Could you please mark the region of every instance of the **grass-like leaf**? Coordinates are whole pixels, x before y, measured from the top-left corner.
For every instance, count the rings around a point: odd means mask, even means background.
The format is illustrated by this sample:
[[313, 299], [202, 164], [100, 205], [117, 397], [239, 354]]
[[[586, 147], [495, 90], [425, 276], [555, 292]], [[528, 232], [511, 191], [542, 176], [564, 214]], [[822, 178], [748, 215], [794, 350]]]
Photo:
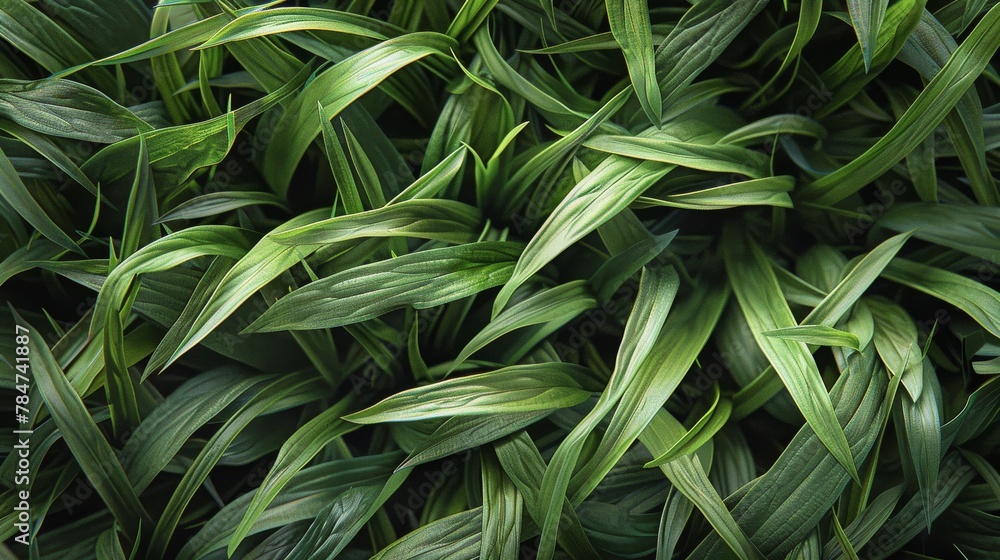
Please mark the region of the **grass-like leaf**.
[[790, 310], [780, 295], [780, 289], [766, 257], [756, 243], [742, 238], [738, 226], [728, 226], [725, 237], [724, 253], [731, 278], [731, 285], [758, 344], [785, 385], [809, 424], [850, 476], [857, 480], [858, 474], [848, 443], [838, 423], [815, 361], [804, 343], [765, 335], [769, 331], [794, 327], [796, 322]]
[[[507, 242], [482, 242], [423, 251], [358, 267], [314, 282], [280, 299], [248, 328], [248, 332], [265, 332], [283, 329], [327, 328], [355, 323], [408, 305], [418, 309], [431, 307], [472, 295], [505, 282], [509, 277], [521, 248], [518, 244]], [[376, 278], [378, 290], [369, 290], [369, 282]], [[311, 302], [306, 307], [300, 302]]]

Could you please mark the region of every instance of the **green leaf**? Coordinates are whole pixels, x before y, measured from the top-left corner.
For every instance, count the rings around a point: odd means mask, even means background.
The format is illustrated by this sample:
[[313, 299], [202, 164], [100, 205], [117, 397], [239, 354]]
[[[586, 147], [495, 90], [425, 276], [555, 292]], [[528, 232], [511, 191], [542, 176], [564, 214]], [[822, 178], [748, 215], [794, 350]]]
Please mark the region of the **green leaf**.
[[791, 64], [793, 60], [800, 62], [802, 52], [813, 37], [818, 27], [823, 14], [822, 0], [803, 0], [799, 6], [799, 15], [794, 38], [778, 70], [774, 75], [759, 91], [757, 95], [761, 95], [768, 90]]
[[688, 10], [656, 50], [655, 64], [657, 68], [668, 69], [660, 80], [659, 86], [666, 106], [675, 101], [685, 88], [721, 54], [722, 50], [732, 42], [736, 36], [767, 4], [766, 0], [710, 0], [697, 3]]
[[672, 268], [656, 270], [644, 269], [635, 305], [628, 319], [609, 384], [587, 415], [560, 444], [549, 463], [542, 481], [540, 499], [543, 506], [542, 536], [538, 555], [540, 559], [547, 560], [553, 556], [558, 533], [562, 506], [565, 500], [573, 471], [582, 451], [585, 438], [593, 431], [600, 420], [609, 413], [629, 390], [656, 342], [679, 286], [679, 280]]
[[105, 362], [105, 384], [114, 434], [118, 437], [138, 426], [141, 421], [136, 395], [135, 384], [126, 365], [123, 326], [120, 313], [108, 313], [104, 325], [103, 337]]
[[9, 279], [19, 274], [34, 268], [33, 262], [47, 261], [64, 252], [64, 248], [40, 237], [32, 242], [24, 245], [9, 254], [0, 264], [0, 285], [6, 284]]
[[155, 527], [149, 545], [147, 557], [159, 560], [164, 557], [169, 542], [181, 519], [183, 513], [199, 488], [235, 438], [254, 419], [266, 413], [311, 401], [322, 396], [322, 381], [312, 376], [298, 374], [284, 377], [269, 383], [250, 399], [210, 438], [184, 475], [169, 500]]
[[785, 340], [803, 342], [811, 345], [824, 346], [833, 346], [850, 348], [858, 351], [862, 350], [857, 336], [849, 332], [822, 325], [803, 325], [778, 329], [761, 333], [762, 335], [780, 338]]
[[966, 402], [957, 415], [942, 426], [943, 439], [946, 443], [963, 444], [982, 434], [992, 420], [988, 420], [1000, 407], [1000, 383], [994, 383], [995, 378], [991, 377], [969, 395]]
[[664, 506], [658, 538], [656, 556], [656, 560], [670, 560], [679, 543], [681, 532], [688, 521], [693, 510], [693, 504], [681, 492], [672, 490]]
[[46, 213], [32, 195], [21, 179], [10, 161], [4, 152], [0, 149], [0, 181], [4, 183], [4, 188], [0, 189], [0, 197], [41, 234], [62, 248], [82, 254], [84, 253], [77, 245]]
[[275, 242], [291, 246], [300, 245], [319, 245], [336, 243], [364, 237], [384, 237], [397, 236], [440, 240], [455, 243], [469, 243], [477, 241], [482, 214], [478, 209], [461, 202], [449, 200], [416, 199], [403, 201], [377, 209], [340, 216], [306, 225], [271, 235]]
[[803, 325], [817, 325], [834, 326], [862, 296], [890, 263], [911, 235], [911, 233], [903, 233], [888, 239], [870, 251], [853, 266], [849, 262], [847, 274], [809, 314], [802, 322]]
[[557, 409], [576, 405], [589, 398], [590, 392], [580, 387], [576, 379], [582, 375], [580, 366], [560, 363], [542, 363], [511, 366], [485, 373], [471, 375], [438, 382], [398, 393], [364, 410], [345, 416], [348, 421], [364, 424], [414, 421], [434, 418], [501, 413], [515, 413]]
[[995, 497], [1000, 498], [1000, 476], [995, 467], [988, 462], [982, 455], [965, 449], [957, 449], [965, 459], [979, 474], [986, 482]]
[[278, 197], [270, 193], [246, 191], [208, 193], [194, 197], [178, 205], [159, 218], [156, 223], [162, 223], [175, 220], [196, 219], [208, 217], [250, 206], [265, 205], [275, 206], [287, 209], [285, 203]]
[[[227, 14], [218, 14], [188, 24], [152, 38], [145, 42], [123, 51], [97, 60], [89, 60], [78, 65], [55, 73], [53, 77], [63, 78], [93, 65], [98, 66], [129, 63], [147, 59], [169, 53], [191, 48], [208, 39], [220, 29], [230, 20]], [[267, 5], [238, 9], [234, 13], [237, 17], [243, 14], [249, 13], [262, 9]]]
[[976, 373], [982, 375], [991, 375], [1000, 373], [1000, 358], [994, 358], [990, 360], [977, 361], [972, 363], [973, 368]]
[[922, 391], [924, 375], [921, 363], [921, 353], [915, 324], [903, 308], [893, 302], [879, 298], [866, 299], [866, 306], [871, 312], [874, 322], [873, 342], [885, 366], [892, 375], [899, 376], [911, 399], [918, 400]]
[[609, 157], [574, 187], [560, 203], [531, 240], [520, 257], [510, 279], [505, 284], [498, 295], [493, 308], [494, 318], [505, 307], [514, 291], [560, 253], [618, 213], [666, 173], [671, 168], [655, 162], [636, 162], [625, 158]]
[[195, 433], [206, 425], [219, 413], [252, 387], [264, 381], [266, 377], [259, 375], [248, 375], [244, 368], [231, 365], [205, 371], [181, 385], [147, 416], [131, 435], [122, 450], [122, 465], [129, 479], [139, 493], [145, 490]]
[[155, 224], [158, 214], [155, 186], [150, 175], [148, 150], [144, 139], [140, 136], [138, 155], [134, 179], [130, 193], [125, 216], [125, 231], [123, 232], [119, 258], [124, 259], [135, 253], [139, 248], [148, 244], [159, 237], [159, 229]]
[[624, 211], [599, 228], [598, 232], [613, 256], [604, 262], [590, 278], [589, 283], [597, 293], [598, 300], [606, 305], [625, 282], [644, 266], [660, 256], [677, 234], [677, 230], [654, 236], [649, 234], [631, 211]]
[[452, 37], [461, 43], [465, 43], [486, 20], [491, 11], [497, 6], [499, 0], [466, 0], [461, 7], [449, 25], [446, 34]]
[[873, 55], [876, 47], [877, 39], [888, 5], [888, 0], [849, 0], [847, 4], [852, 23], [860, 44], [866, 71], [870, 69]]
[[341, 417], [354, 401], [354, 395], [349, 395], [313, 418], [299, 429], [284, 442], [272, 467], [264, 481], [257, 490], [240, 523], [229, 540], [228, 553], [232, 555], [273, 499], [289, 481], [325, 447], [332, 441], [351, 431], [354, 427], [344, 422]]
[[[843, 530], [844, 535], [854, 550], [862, 549], [880, 527], [885, 524], [904, 492], [904, 486], [900, 485], [888, 489], [873, 500], [862, 511], [860, 515]], [[835, 542], [829, 542], [824, 547], [823, 556], [824, 560], [833, 560], [840, 556], [840, 544]]]
[[584, 142], [584, 146], [596, 150], [649, 161], [653, 161], [712, 172], [743, 174], [755, 178], [761, 178], [767, 171], [768, 158], [764, 154], [741, 147], [721, 144], [702, 144], [683, 141], [665, 130], [649, 132], [637, 137], [631, 136], [609, 135], [596, 136]]
[[754, 142], [759, 139], [781, 134], [797, 134], [819, 139], [825, 138], [828, 134], [827, 129], [819, 123], [811, 118], [795, 114], [780, 114], [762, 118], [728, 133], [719, 140], [719, 144], [741, 145]]
[[431, 198], [438, 197], [447, 187], [461, 169], [465, 161], [467, 150], [463, 147], [455, 150], [401, 191], [388, 202], [389, 205], [420, 198]]
[[[749, 539], [728, 510], [726, 505], [711, 483], [701, 462], [697, 457], [685, 455], [658, 466], [670, 480], [672, 485], [697, 507], [716, 531], [712, 536], [719, 535], [729, 547], [723, 554], [728, 557], [734, 554], [742, 560], [758, 559], [764, 556]], [[676, 441], [680, 441], [684, 434], [683, 427], [667, 413], [659, 409], [641, 435], [641, 441], [654, 456], [664, 456]]]
[[507, 475], [493, 452], [489, 451], [483, 454], [481, 461], [483, 505], [481, 551], [479, 557], [485, 560], [498, 560], [517, 557], [520, 553], [520, 537], [522, 521], [523, 498], [516, 485]]
[[[433, 54], [443, 54], [455, 44], [448, 36], [428, 32], [410, 34], [394, 39], [390, 39], [357, 53], [318, 75], [290, 102], [275, 128], [272, 141], [265, 150], [262, 165], [265, 178], [279, 196], [285, 197], [294, 167], [321, 130], [321, 124], [316, 120], [315, 111], [318, 102], [324, 109], [323, 118], [329, 121], [361, 96], [376, 87], [395, 72], [409, 64]], [[364, 80], [356, 78], [364, 75]]]
[[[522, 431], [496, 443], [494, 449], [506, 473], [513, 481], [522, 495], [526, 509], [536, 525], [540, 524], [546, 512], [539, 498], [546, 465], [538, 449], [526, 432]], [[585, 560], [595, 560], [601, 557], [594, 549], [575, 512], [568, 501], [564, 501], [561, 526], [558, 536], [560, 545], [574, 558]]]
[[879, 220], [878, 225], [897, 231], [912, 231], [916, 238], [968, 253], [986, 260], [997, 258], [997, 248], [1000, 244], [1000, 208], [984, 207], [972, 207], [944, 204], [922, 203], [897, 203]]
[[[0, 129], [10, 134], [36, 151], [56, 167], [82, 186], [97, 198], [100, 198], [97, 187], [59, 146], [49, 138], [16, 124], [0, 120]], [[106, 205], [111, 206], [107, 200], [101, 199]]]
[[191, 293], [190, 297], [169, 326], [147, 363], [142, 378], [144, 379], [154, 372], [160, 370], [168, 361], [173, 352], [180, 346], [215, 289], [235, 263], [235, 259], [224, 257], [216, 257], [204, 271]]
[[839, 425], [815, 361], [804, 343], [766, 336], [764, 332], [796, 326], [796, 322], [787, 304], [781, 296], [778, 284], [767, 258], [757, 244], [745, 238], [745, 234], [736, 225], [728, 224], [724, 235], [723, 252], [732, 287], [759, 346], [788, 390], [805, 419], [853, 479], [858, 480], [857, 469], [851, 455], [848, 443]]
[[[975, 88], [970, 88], [962, 97], [951, 112], [945, 117], [944, 124], [953, 147], [966, 174], [976, 197], [985, 205], [998, 198], [995, 182], [986, 163], [982, 104]], [[918, 70], [927, 81], [931, 80], [940, 70], [957, 47], [956, 42], [942, 25], [925, 10], [919, 23], [900, 52], [900, 60]]]
[[[375, 168], [358, 140], [350, 130], [346, 123], [342, 123], [344, 137], [348, 148], [347, 152], [359, 177], [370, 208], [375, 209], [385, 206], [385, 193]], [[321, 109], [320, 115], [323, 122], [327, 120]], [[321, 107], [321, 103], [317, 105]]]
[[428, 462], [498, 440], [503, 437], [519, 431], [550, 414], [550, 409], [520, 413], [501, 413], [489, 415], [465, 416], [454, 416], [446, 420], [429, 436], [422, 442], [416, 445], [399, 468], [407, 468]]
[[[229, 151], [235, 140], [235, 133], [240, 131], [251, 119], [277, 104], [295, 90], [307, 74], [304, 70], [294, 79], [273, 92], [233, 111], [206, 121], [159, 129], [144, 135], [149, 151], [149, 160], [159, 183], [163, 189], [177, 189], [199, 169], [220, 163]], [[124, 154], [137, 153], [138, 137], [131, 137], [103, 149], [89, 159], [82, 168], [87, 174], [104, 182], [111, 182], [126, 176], [133, 168]]]
[[[938, 202], [937, 172], [935, 158], [935, 139], [932, 134], [906, 156], [906, 166], [919, 199], [925, 202]], [[897, 89], [886, 89], [895, 119], [900, 118], [917, 97], [918, 91], [914, 88], [901, 86]], [[952, 119], [951, 115], [945, 119]]]
[[[877, 39], [877, 45], [871, 60], [871, 64], [866, 67], [860, 43], [856, 43], [837, 61], [813, 82], [810, 88], [817, 97], [821, 105], [816, 111], [815, 118], [820, 119], [827, 117], [857, 96], [869, 82], [881, 73], [898, 55], [919, 23], [925, 10], [926, 0], [902, 0], [893, 3], [886, 11]], [[847, 19], [841, 13], [841, 19], [848, 23]]]
[[355, 14], [320, 8], [280, 8], [275, 8], [245, 13], [229, 22], [197, 48], [204, 49], [232, 42], [281, 33], [289, 33], [299, 31], [320, 31], [344, 34], [383, 40], [398, 34], [403, 30], [379, 20]]
[[510, 242], [480, 242], [450, 247], [425, 250], [388, 260], [364, 265], [318, 280], [283, 297], [248, 327], [247, 332], [268, 332], [283, 329], [327, 328], [360, 322], [406, 306], [422, 309], [461, 299], [500, 284], [508, 279], [521, 246]]
[[24, 127], [42, 134], [91, 142], [112, 143], [132, 137], [141, 132], [151, 131], [152, 127], [128, 110], [95, 89], [80, 83], [68, 80], [49, 79], [34, 81], [0, 79], [0, 115]]
[[663, 453], [644, 465], [645, 468], [653, 467], [670, 462], [683, 455], [690, 455], [711, 440], [714, 435], [723, 427], [728, 419], [732, 409], [732, 403], [730, 399], [721, 397], [721, 392], [717, 384], [713, 386], [713, 399], [707, 410], [689, 430]]
[[244, 232], [236, 228], [221, 226], [197, 226], [173, 233], [149, 244], [142, 250], [123, 260], [114, 268], [100, 287], [100, 291], [94, 309], [91, 333], [96, 335], [107, 314], [114, 312], [120, 312], [127, 293], [132, 283], [138, 275], [167, 270], [198, 257], [208, 255], [217, 255], [238, 258], [247, 251], [248, 245]]
[[[571, 483], [570, 497], [573, 503], [579, 503], [596, 488], [601, 481], [654, 420], [663, 403], [677, 388], [704, 348], [728, 300], [728, 290], [724, 286], [700, 278], [695, 284], [695, 291], [678, 304], [668, 318], [659, 337], [637, 375], [636, 382], [625, 394], [616, 409], [596, 451], [590, 455]], [[675, 442], [671, 439], [657, 454], [665, 452]], [[676, 438], [683, 435], [682, 426]]]
[[480, 551], [480, 538], [482, 519], [482, 506], [463, 511], [427, 524], [401, 538], [372, 556], [372, 560], [433, 560], [443, 558], [476, 558]]
[[1000, 293], [980, 283], [949, 271], [908, 260], [898, 259], [885, 268], [883, 276], [895, 282], [908, 286], [954, 305], [968, 314], [994, 336], [1000, 336]]
[[112, 527], [100, 535], [95, 553], [98, 560], [126, 560], [121, 544], [116, 527]]
[[[251, 248], [233, 256], [239, 260], [215, 286], [203, 308], [198, 309], [198, 314], [181, 340], [170, 342], [177, 347], [164, 347], [163, 354], [170, 354], [164, 368], [196, 345], [217, 328], [243, 304], [266, 285], [303, 258], [316, 247], [305, 246], [293, 247], [280, 245], [266, 236]], [[277, 233], [319, 220], [324, 212], [315, 211], [302, 214], [274, 229], [271, 234]]]
[[[337, 502], [354, 487], [381, 487], [386, 484], [389, 472], [401, 457], [398, 452], [374, 454], [356, 458], [335, 459], [308, 467], [299, 472], [277, 496], [252, 529], [253, 535], [294, 524], [311, 523], [329, 508], [331, 504]], [[193, 560], [217, 551], [224, 555], [228, 538], [241, 520], [254, 494], [246, 493], [229, 503], [215, 514], [201, 530], [185, 544], [178, 555], [178, 560]], [[360, 518], [362, 513], [345, 518], [352, 522]], [[299, 533], [289, 550], [304, 536]]]
[[18, 453], [0, 453], [4, 539], [20, 536], [18, 487], [32, 494], [26, 558], [305, 560], [316, 558], [672, 558], [809, 559], [957, 556], [988, 559], [999, 546], [996, 426], [1000, 413], [1000, 214], [1000, 131], [999, 14], [996, 0], [696, 1], [674, 4], [613, 0], [429, 0], [425, 2], [185, 0], [9, 0], [0, 11], [0, 291], [36, 329], [24, 338], [14, 313], [0, 317], [0, 383], [31, 439], [31, 464], [22, 480]]
[[130, 538], [138, 535], [140, 525], [151, 526], [152, 520], [143, 507], [121, 464], [80, 397], [69, 382], [50, 350], [42, 341], [39, 333], [19, 316], [15, 316], [18, 324], [29, 330], [30, 363], [35, 383], [49, 413], [59, 428], [63, 438], [77, 462], [118, 523]]
[[656, 127], [660, 126], [662, 110], [661, 94], [657, 78], [654, 58], [653, 39], [648, 6], [646, 2], [637, 0], [606, 0], [608, 19], [613, 36], [621, 48], [624, 55], [633, 86], [643, 110], [650, 121]]
[[[805, 186], [801, 191], [803, 199], [819, 204], [830, 204], [842, 200], [882, 174], [900, 161], [929, 135], [944, 119], [982, 72], [1000, 45], [1000, 35], [992, 32], [1000, 23], [1000, 7], [994, 7], [986, 14], [921, 93], [910, 107], [886, 135], [881, 137], [873, 146], [845, 166]], [[996, 205], [1000, 199], [994, 184], [991, 205]]]
[[[175, 124], [181, 124], [195, 119], [201, 116], [200, 108], [193, 95], [190, 91], [179, 92], [185, 83], [185, 79], [179, 58], [173, 51], [150, 58], [150, 63], [154, 84], [162, 96], [167, 113]], [[150, 27], [150, 35], [154, 37], [166, 33], [172, 15], [182, 11], [188, 11], [183, 7], [165, 7], [154, 12]]]
[[348, 162], [346, 153], [335, 128], [331, 121], [324, 118], [322, 104], [321, 102], [317, 102], [322, 129], [325, 153], [337, 184], [337, 190], [347, 215], [364, 211], [364, 205], [351, 168]]
[[744, 181], [688, 192], [670, 194], [660, 197], [638, 197], [635, 207], [650, 206], [662, 206], [698, 210], [715, 210], [746, 206], [761, 205], [788, 208], [793, 208], [792, 200], [788, 194], [794, 187], [794, 179], [789, 176], [776, 176]]
[[322, 557], [331, 558], [335, 557], [349, 545], [357, 533], [365, 526], [406, 479], [409, 471], [397, 472], [386, 478], [373, 480], [361, 485], [353, 485], [337, 497], [317, 516], [303, 537], [288, 554], [289, 559], [306, 559]]
[[[732, 515], [757, 548], [772, 555], [785, 557], [798, 544], [806, 538], [820, 520], [827, 515], [850, 481], [850, 477], [809, 425], [804, 425], [769, 470], [738, 496]], [[877, 437], [877, 431], [870, 428], [874, 423], [879, 423], [888, 413], [888, 405], [884, 400], [888, 379], [881, 370], [875, 367], [875, 352], [870, 348], [864, 352], [851, 354], [832, 392], [843, 433], [850, 439], [853, 461], [860, 465], [869, 453]], [[693, 558], [711, 558], [724, 557], [728, 551], [716, 535], [709, 535], [692, 553]]]
[[952, 452], [945, 456], [941, 463], [939, 482], [937, 490], [933, 495], [930, 505], [925, 507], [921, 494], [916, 494], [899, 509], [876, 533], [869, 541], [869, 545], [860, 551], [862, 557], [886, 558], [892, 555], [926, 528], [926, 518], [919, 513], [929, 506], [935, 519], [948, 507], [975, 476], [975, 470], [969, 467], [957, 452]]
[[560, 327], [574, 317], [596, 305], [596, 301], [582, 281], [575, 281], [538, 292], [503, 311], [465, 345], [452, 363], [449, 373], [462, 364], [476, 352], [505, 335], [519, 329], [534, 325], [545, 325], [543, 332], [549, 332]]
[[[41, 11], [24, 0], [13, 0], [0, 7], [0, 36], [12, 44], [17, 51], [32, 59], [51, 74], [71, 66], [93, 60], [94, 56], [66, 31]], [[103, 69], [92, 69], [82, 76], [104, 92], [115, 91], [115, 82], [110, 73]]]
[[486, 68], [497, 83], [509, 89], [522, 97], [555, 124], [563, 128], [577, 127], [588, 118], [589, 114], [583, 114], [576, 109], [577, 104], [572, 101], [564, 101], [564, 98], [570, 98], [577, 102], [586, 102], [582, 96], [575, 96], [577, 92], [569, 91], [556, 92], [547, 82], [540, 81], [536, 83], [526, 78], [509, 65], [498, 52], [486, 27], [481, 27], [473, 38], [473, 42]]
[[597, 130], [612, 116], [626, 104], [634, 90], [625, 88], [613, 97], [602, 107], [572, 131], [544, 147], [511, 174], [504, 187], [510, 194], [510, 201], [501, 201], [506, 212], [511, 212], [522, 203], [521, 198], [536, 181], [565, 166], [568, 162], [569, 158], [583, 141]]
[[930, 505], [932, 497], [937, 489], [940, 461], [942, 455], [941, 422], [939, 407], [941, 400], [940, 389], [933, 368], [925, 360], [920, 373], [923, 377], [923, 386], [919, 397], [913, 398], [908, 394], [902, 395], [900, 408], [903, 422], [897, 424], [897, 431], [902, 426], [905, 443], [900, 445], [901, 449], [908, 456], [903, 460], [912, 466], [912, 471], [916, 476], [920, 493], [923, 498], [926, 525], [930, 528], [934, 515]]

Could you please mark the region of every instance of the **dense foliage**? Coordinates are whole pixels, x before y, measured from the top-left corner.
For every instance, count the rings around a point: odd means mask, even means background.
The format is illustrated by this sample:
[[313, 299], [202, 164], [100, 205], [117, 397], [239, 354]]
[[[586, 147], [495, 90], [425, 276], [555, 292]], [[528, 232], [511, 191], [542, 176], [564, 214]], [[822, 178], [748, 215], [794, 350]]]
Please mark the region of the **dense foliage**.
[[995, 0], [774, 1], [332, 0], [264, 3], [228, 0], [0, 0], [0, 289], [11, 310], [0, 315], [0, 408], [18, 432], [4, 431], [0, 477], [3, 557], [59, 559], [346, 559], [994, 558], [1000, 548], [1000, 196], [995, 172], [1000, 173], [1000, 7]]

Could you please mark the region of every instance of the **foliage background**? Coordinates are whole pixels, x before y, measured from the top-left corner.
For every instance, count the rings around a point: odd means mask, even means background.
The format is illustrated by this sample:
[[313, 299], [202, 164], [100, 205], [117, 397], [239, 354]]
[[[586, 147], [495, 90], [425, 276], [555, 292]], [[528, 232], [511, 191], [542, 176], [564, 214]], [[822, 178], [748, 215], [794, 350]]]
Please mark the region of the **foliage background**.
[[[0, 28], [0, 288], [11, 312], [0, 314], [3, 415], [31, 429], [30, 483], [16, 482], [18, 439], [5, 430], [0, 476], [5, 557], [74, 558], [792, 558], [992, 558], [999, 549], [1000, 259], [1000, 98], [1000, 7], [992, 0], [602, 2], [537, 0], [309, 1], [264, 4], [244, 1], [1, 0]], [[31, 490], [30, 548], [14, 541], [20, 490]]]

